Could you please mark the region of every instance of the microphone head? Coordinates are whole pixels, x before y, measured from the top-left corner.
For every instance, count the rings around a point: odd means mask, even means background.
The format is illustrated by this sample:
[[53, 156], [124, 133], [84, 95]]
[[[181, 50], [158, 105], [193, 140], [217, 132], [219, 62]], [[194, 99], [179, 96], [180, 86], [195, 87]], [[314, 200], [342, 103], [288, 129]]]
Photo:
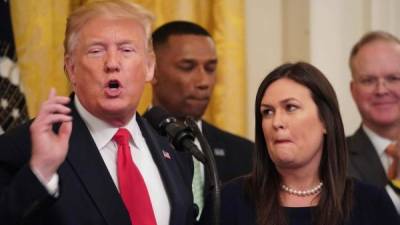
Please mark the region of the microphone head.
[[147, 119], [151, 126], [161, 134], [161, 135], [166, 136], [166, 126], [171, 123], [176, 121], [176, 119], [169, 114], [166, 110], [159, 106], [153, 106], [146, 114]]
[[178, 121], [162, 108], [160, 107], [152, 107], [146, 114], [147, 119], [153, 128], [155, 128], [159, 134], [163, 135], [168, 137], [169, 141], [178, 151], [183, 151], [195, 144], [189, 145], [195, 138], [190, 128], [183, 123]]

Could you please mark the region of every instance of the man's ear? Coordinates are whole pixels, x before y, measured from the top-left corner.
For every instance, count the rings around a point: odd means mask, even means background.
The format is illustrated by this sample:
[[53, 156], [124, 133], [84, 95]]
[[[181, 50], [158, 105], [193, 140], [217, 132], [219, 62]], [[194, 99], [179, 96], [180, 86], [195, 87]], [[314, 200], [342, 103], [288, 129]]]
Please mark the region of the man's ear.
[[158, 76], [157, 67], [155, 67], [153, 79], [151, 81], [151, 85], [153, 85], [153, 86], [157, 84], [158, 82]]
[[69, 80], [72, 86], [74, 87], [76, 82], [75, 69], [74, 61], [70, 55], [65, 55], [64, 60], [64, 69]]
[[152, 53], [148, 53], [146, 67], [145, 81], [148, 82], [154, 82], [152, 81], [154, 78], [155, 66], [156, 62], [155, 61], [155, 57], [154, 52], [150, 52]]
[[354, 100], [355, 98], [356, 90], [354, 89], [356, 89], [355, 85], [356, 85], [354, 80], [353, 79], [350, 83], [350, 88], [351, 94], [353, 98]]
[[158, 81], [157, 78], [156, 74], [154, 74], [153, 79], [151, 81], [151, 85], [156, 85]]

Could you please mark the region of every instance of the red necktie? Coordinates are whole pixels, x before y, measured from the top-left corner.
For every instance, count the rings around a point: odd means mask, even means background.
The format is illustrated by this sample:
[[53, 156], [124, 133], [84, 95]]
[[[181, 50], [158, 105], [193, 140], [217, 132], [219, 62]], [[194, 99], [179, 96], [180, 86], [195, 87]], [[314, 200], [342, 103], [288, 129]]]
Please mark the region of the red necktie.
[[385, 149], [385, 153], [392, 158], [392, 162], [389, 167], [388, 170], [387, 175], [390, 180], [396, 179], [398, 174], [397, 173], [399, 161], [400, 160], [397, 155], [396, 152], [396, 148], [394, 143], [392, 143]]
[[128, 130], [124, 128], [120, 128], [114, 136], [113, 140], [117, 142], [118, 146], [117, 159], [117, 172], [119, 188], [123, 201], [129, 212], [131, 223], [135, 225], [157, 225], [148, 192], [142, 176], [140, 172], [132, 160], [129, 144], [130, 134]]

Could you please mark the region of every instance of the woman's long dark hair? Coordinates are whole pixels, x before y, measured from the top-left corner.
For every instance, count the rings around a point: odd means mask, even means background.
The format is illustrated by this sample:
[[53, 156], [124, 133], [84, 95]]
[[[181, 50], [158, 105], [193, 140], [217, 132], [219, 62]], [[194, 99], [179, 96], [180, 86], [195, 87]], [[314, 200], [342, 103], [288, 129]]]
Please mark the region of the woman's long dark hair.
[[256, 149], [253, 170], [248, 180], [247, 190], [251, 198], [255, 204], [258, 225], [282, 225], [287, 223], [279, 195], [280, 191], [281, 179], [273, 162], [268, 153], [263, 131], [262, 126], [262, 117], [260, 109], [262, 99], [267, 88], [274, 82], [282, 78], [290, 79], [306, 87], [311, 92], [312, 98], [318, 109], [319, 115], [321, 120], [325, 126], [327, 132], [324, 139], [323, 151], [319, 171], [319, 176], [324, 185], [320, 195], [320, 199], [313, 216], [313, 223], [318, 225], [343, 224], [349, 215], [351, 208], [351, 198], [352, 186], [350, 181], [346, 180], [347, 158], [347, 150], [345, 142], [345, 136], [337, 99], [333, 88], [323, 74], [317, 68], [307, 63], [299, 62], [294, 64], [290, 63], [281, 65], [266, 76], [260, 85], [256, 96], [255, 109], [255, 139]]

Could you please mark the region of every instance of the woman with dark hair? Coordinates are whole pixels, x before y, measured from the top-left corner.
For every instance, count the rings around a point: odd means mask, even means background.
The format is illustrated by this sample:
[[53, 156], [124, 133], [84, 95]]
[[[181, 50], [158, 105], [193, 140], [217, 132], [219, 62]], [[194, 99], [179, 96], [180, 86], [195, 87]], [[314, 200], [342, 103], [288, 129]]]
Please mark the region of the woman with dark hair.
[[[346, 177], [347, 163], [347, 148], [345, 142], [345, 135], [335, 92], [326, 77], [315, 67], [307, 63], [300, 62], [293, 64], [284, 64], [272, 71], [262, 82], [257, 93], [255, 105], [255, 139], [256, 147], [253, 171], [247, 176], [234, 180], [226, 185], [223, 189], [221, 197], [221, 224], [225, 225], [295, 225], [312, 224], [316, 225], [369, 224], [387, 224], [400, 225], [400, 220], [390, 199], [384, 191], [352, 180]], [[212, 202], [207, 201], [200, 223], [209, 225], [212, 218], [211, 207]]]

